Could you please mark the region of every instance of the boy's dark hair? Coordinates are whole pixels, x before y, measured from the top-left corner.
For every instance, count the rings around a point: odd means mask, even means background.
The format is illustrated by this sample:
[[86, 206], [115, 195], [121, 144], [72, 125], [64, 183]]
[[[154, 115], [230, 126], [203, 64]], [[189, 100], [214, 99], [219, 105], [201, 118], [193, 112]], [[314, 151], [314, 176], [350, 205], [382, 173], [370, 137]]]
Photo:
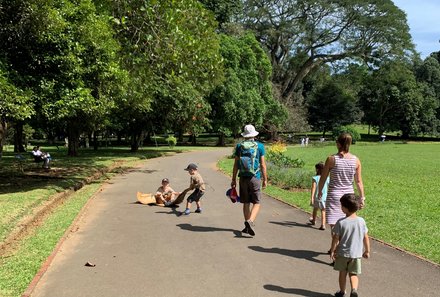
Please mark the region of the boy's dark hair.
[[342, 206], [346, 208], [350, 213], [353, 213], [359, 210], [359, 198], [353, 193], [349, 194], [345, 194], [341, 197], [340, 201]]
[[324, 163], [322, 162], [318, 162], [320, 163], [315, 164], [315, 167], [317, 175], [321, 175], [324, 168]]

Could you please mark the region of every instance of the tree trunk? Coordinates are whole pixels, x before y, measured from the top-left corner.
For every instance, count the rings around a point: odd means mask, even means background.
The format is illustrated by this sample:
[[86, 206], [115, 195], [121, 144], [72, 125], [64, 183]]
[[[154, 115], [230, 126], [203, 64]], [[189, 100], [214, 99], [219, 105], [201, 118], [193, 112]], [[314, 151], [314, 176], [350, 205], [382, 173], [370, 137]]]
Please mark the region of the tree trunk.
[[68, 124], [68, 150], [68, 156], [77, 156], [80, 142], [80, 131], [76, 128], [74, 122], [73, 124], [72, 122]]
[[19, 121], [20, 122], [15, 123], [14, 128], [15, 126], [14, 141], [14, 152], [18, 153], [19, 152], [25, 152], [25, 148], [23, 144], [23, 122]]
[[141, 142], [142, 144], [143, 139], [143, 135], [142, 131], [134, 131], [132, 132], [131, 141], [131, 152], [137, 152], [139, 149]]
[[99, 146], [98, 144], [98, 140], [96, 131], [94, 131], [93, 134], [93, 142], [94, 150], [97, 151]]
[[220, 133], [218, 139], [217, 147], [218, 146], [224, 147], [225, 145], [225, 135], [224, 133]]
[[0, 160], [2, 157], [4, 141], [6, 137], [7, 129], [8, 126], [6, 121], [5, 120], [0, 118]]
[[179, 130], [178, 133], [178, 142], [183, 143], [183, 130]]

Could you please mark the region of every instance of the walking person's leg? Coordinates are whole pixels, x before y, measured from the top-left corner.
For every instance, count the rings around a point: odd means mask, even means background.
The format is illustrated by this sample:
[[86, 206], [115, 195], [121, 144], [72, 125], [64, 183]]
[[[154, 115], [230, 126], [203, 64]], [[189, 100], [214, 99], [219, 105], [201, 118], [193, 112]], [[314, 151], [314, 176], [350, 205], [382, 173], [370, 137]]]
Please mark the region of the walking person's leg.
[[345, 293], [346, 289], [346, 285], [347, 271], [339, 271], [339, 288], [341, 293]]
[[309, 222], [312, 224], [310, 225], [315, 225], [316, 221], [316, 220], [318, 209], [317, 207], [313, 207], [312, 216], [309, 220]]
[[326, 213], [325, 209], [321, 209], [321, 225], [320, 230], [325, 230], [326, 222]]
[[184, 212], [182, 213], [185, 215], [189, 215], [190, 213], [191, 203], [192, 201], [190, 200], [191, 196], [190, 196], [187, 201], [186, 206], [186, 208]]
[[351, 287], [351, 292], [350, 297], [356, 297], [358, 296], [357, 292], [359, 281], [358, 276], [359, 275], [350, 273], [349, 275]]

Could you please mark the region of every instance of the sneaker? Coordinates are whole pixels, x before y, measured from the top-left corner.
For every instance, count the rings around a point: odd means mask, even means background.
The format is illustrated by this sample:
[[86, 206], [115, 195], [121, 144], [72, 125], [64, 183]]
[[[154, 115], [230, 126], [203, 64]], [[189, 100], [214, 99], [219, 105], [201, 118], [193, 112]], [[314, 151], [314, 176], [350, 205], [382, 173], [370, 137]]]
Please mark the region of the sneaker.
[[325, 230], [327, 229], [323, 226], [322, 226], [318, 229], [321, 230]]
[[344, 297], [345, 295], [345, 293], [340, 291], [337, 292], [333, 295], [336, 297]]
[[248, 234], [252, 236], [255, 236], [255, 233], [251, 226], [251, 225], [254, 226], [253, 222], [249, 221], [245, 221], [245, 225], [248, 231]]
[[201, 213], [202, 211], [202, 209], [201, 208], [197, 208], [195, 211], [195, 213]]
[[186, 209], [183, 213], [185, 215], [189, 215], [190, 213], [190, 209]]
[[247, 234], [249, 233], [249, 232], [247, 227], [246, 227], [240, 232]]
[[309, 218], [309, 224], [311, 225], [315, 225], [315, 220], [312, 219], [314, 218]]
[[167, 201], [163, 204], [166, 206], [168, 206], [172, 205], [172, 202], [171, 201]]
[[358, 293], [356, 289], [353, 289], [351, 292], [350, 297], [358, 297]]

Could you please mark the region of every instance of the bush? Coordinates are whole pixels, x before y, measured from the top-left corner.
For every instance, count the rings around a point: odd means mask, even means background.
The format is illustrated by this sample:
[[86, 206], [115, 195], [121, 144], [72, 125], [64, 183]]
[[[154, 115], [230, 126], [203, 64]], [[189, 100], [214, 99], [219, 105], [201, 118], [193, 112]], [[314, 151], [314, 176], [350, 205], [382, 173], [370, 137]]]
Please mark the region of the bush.
[[339, 135], [343, 133], [347, 133], [351, 134], [352, 138], [352, 143], [354, 144], [361, 139], [361, 136], [359, 132], [352, 126], [340, 126], [333, 129], [333, 136], [335, 140], [337, 139]]
[[270, 182], [275, 185], [284, 189], [300, 188], [305, 189], [309, 188], [311, 183], [311, 178], [315, 172], [301, 168], [286, 168], [277, 166], [273, 164], [269, 163], [268, 166], [268, 174]]
[[174, 136], [170, 135], [165, 139], [165, 140], [170, 148], [174, 148], [177, 143], [177, 139]]
[[303, 167], [305, 163], [302, 159], [296, 158], [292, 158], [288, 156], [287, 156], [281, 152], [271, 151], [269, 150], [267, 154], [267, 162], [270, 163], [274, 164], [276, 166], [284, 168], [301, 168]]
[[268, 153], [283, 153], [287, 151], [287, 147], [285, 143], [281, 141], [278, 141], [271, 145], [268, 149]]

